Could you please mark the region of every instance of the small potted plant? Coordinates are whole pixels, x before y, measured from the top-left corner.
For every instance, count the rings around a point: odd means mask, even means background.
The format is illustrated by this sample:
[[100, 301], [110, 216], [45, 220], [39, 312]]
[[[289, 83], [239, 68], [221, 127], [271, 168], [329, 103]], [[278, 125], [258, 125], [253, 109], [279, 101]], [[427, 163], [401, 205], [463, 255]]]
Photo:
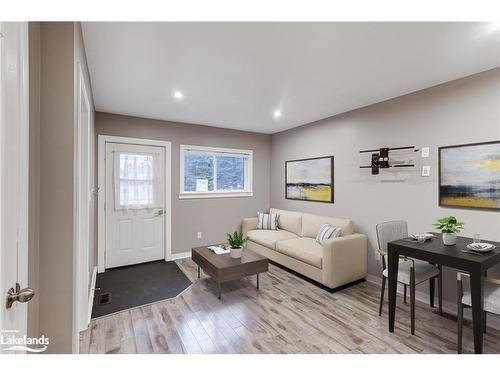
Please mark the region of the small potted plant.
[[236, 232], [236, 231], [232, 234], [228, 233], [227, 235], [227, 239], [228, 243], [230, 246], [230, 256], [233, 258], [240, 258], [242, 254], [242, 248], [244, 244], [247, 240], [247, 237], [244, 236], [242, 232]]
[[456, 243], [457, 235], [463, 228], [464, 223], [459, 221], [453, 216], [450, 216], [439, 219], [436, 223], [432, 224], [441, 231], [444, 245], [455, 245]]

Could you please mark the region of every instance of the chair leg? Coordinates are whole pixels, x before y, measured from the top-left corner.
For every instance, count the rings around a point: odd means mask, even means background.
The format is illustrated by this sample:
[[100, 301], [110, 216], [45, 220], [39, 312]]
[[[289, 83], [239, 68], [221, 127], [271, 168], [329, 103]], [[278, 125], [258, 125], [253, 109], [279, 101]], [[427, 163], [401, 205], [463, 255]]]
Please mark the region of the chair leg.
[[411, 268], [410, 287], [410, 300], [411, 320], [411, 334], [414, 335], [415, 333], [415, 277], [414, 268]]
[[429, 278], [429, 297], [430, 307], [433, 308], [434, 308], [435, 292], [435, 278], [431, 278], [430, 280]]
[[407, 286], [408, 285], [404, 284], [404, 304], [408, 303], [407, 302]]
[[457, 303], [458, 308], [457, 315], [457, 334], [458, 338], [457, 349], [458, 354], [462, 354], [462, 347], [463, 327], [463, 304], [459, 302], [460, 303]]
[[386, 278], [387, 277], [383, 276], [382, 283], [381, 295], [380, 300], [379, 312], [379, 316], [383, 315], [382, 314], [383, 305], [384, 299], [385, 286], [386, 282]]
[[439, 271], [438, 280], [438, 301], [439, 311], [439, 315], [442, 316], [443, 314], [442, 291], [443, 282], [442, 281], [442, 267], [440, 264], [438, 267]]

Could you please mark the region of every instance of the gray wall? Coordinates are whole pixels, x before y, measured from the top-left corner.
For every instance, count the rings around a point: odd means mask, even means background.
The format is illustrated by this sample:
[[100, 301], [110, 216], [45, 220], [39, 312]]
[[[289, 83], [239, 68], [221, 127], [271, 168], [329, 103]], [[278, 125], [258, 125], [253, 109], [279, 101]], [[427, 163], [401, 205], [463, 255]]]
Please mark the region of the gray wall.
[[[172, 141], [172, 254], [190, 251], [191, 247], [209, 243], [214, 243], [225, 240], [227, 232], [235, 230], [240, 226], [242, 217], [256, 216], [257, 210], [267, 210], [269, 206], [270, 184], [271, 135], [267, 135], [219, 128], [146, 119], [98, 112], [95, 119], [97, 134]], [[254, 150], [254, 159], [253, 196], [237, 198], [185, 199], [179, 200], [179, 144], [248, 149]], [[198, 231], [203, 232], [203, 238], [199, 240], [196, 236]]]
[[[438, 203], [438, 146], [495, 140], [500, 140], [500, 68], [493, 70], [323, 120], [298, 128], [272, 135], [271, 192], [271, 206], [280, 208], [333, 216], [350, 218], [354, 221], [357, 231], [369, 235], [369, 273], [380, 277], [381, 267], [379, 258], [376, 254], [376, 242], [375, 225], [380, 222], [397, 219], [408, 220], [410, 232], [429, 231], [433, 229], [431, 225], [436, 219], [448, 215], [454, 215], [465, 222], [465, 235], [481, 234], [483, 238], [500, 241], [500, 212], [463, 209], [439, 208]], [[294, 201], [284, 199], [284, 162], [288, 160], [320, 156], [335, 155], [335, 204]], [[396, 174], [384, 171], [378, 176], [372, 176], [369, 170], [360, 170], [359, 165], [368, 163], [369, 153], [362, 159], [358, 150], [378, 148], [384, 146], [403, 146], [407, 145], [430, 146], [430, 159], [417, 158], [418, 167], [414, 171]], [[445, 269], [445, 299], [455, 301], [455, 287], [454, 272]], [[420, 177], [420, 165], [431, 165], [431, 177]], [[391, 178], [406, 178], [405, 182], [381, 182]], [[420, 289], [426, 293], [429, 289]]]
[[40, 97], [40, 203], [39, 244], [39, 323], [40, 333], [49, 337], [51, 341], [48, 351], [52, 353], [71, 353], [72, 341], [73, 287], [73, 197], [74, 113], [74, 46], [73, 23], [41, 23], [41, 74]]
[[46, 335], [51, 340], [47, 353], [71, 353], [75, 346], [73, 331], [74, 261], [73, 253], [74, 209], [74, 151], [76, 120], [76, 68], [78, 63], [82, 64], [88, 91], [90, 84], [79, 23], [65, 22], [36, 22], [29, 25], [30, 49], [30, 163], [29, 273], [30, 284], [36, 289], [36, 297], [30, 304], [28, 323], [30, 336]]

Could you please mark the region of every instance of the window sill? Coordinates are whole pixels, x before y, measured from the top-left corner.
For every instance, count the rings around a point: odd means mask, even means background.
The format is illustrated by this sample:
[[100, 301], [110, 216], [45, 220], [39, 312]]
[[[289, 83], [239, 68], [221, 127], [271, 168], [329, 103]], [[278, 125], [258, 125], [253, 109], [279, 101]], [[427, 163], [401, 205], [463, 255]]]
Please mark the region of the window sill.
[[239, 192], [217, 193], [199, 193], [196, 192], [192, 193], [180, 193], [179, 195], [179, 199], [200, 199], [223, 198], [228, 198], [247, 197], [251, 197], [253, 196], [253, 192]]

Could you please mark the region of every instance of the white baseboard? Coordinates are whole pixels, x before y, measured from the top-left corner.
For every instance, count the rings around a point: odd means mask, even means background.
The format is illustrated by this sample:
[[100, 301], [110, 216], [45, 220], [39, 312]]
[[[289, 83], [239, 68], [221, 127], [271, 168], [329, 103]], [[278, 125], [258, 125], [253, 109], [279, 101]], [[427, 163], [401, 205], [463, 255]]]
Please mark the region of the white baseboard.
[[189, 258], [191, 257], [191, 251], [186, 251], [188, 252], [178, 253], [171, 254], [171, 258], [170, 260], [172, 261], [180, 259]]
[[[443, 300], [443, 311], [447, 313], [452, 315], [456, 315], [457, 311], [456, 303], [447, 300]], [[500, 318], [496, 316], [489, 314], [487, 320], [487, 326], [491, 327], [495, 329], [500, 330]], [[429, 295], [426, 293], [420, 291], [416, 291], [415, 296], [416, 300], [425, 304], [429, 304]], [[381, 287], [382, 278], [369, 274], [366, 278], [367, 281], [380, 287]], [[468, 319], [472, 319], [471, 313], [470, 309], [464, 309], [464, 318]], [[398, 282], [398, 288], [397, 293], [402, 296], [404, 292], [403, 285]]]
[[95, 288], [97, 273], [97, 266], [95, 266], [92, 273], [89, 296], [88, 307], [88, 320], [87, 324], [90, 324], [90, 321], [92, 313], [94, 297], [95, 292]]

